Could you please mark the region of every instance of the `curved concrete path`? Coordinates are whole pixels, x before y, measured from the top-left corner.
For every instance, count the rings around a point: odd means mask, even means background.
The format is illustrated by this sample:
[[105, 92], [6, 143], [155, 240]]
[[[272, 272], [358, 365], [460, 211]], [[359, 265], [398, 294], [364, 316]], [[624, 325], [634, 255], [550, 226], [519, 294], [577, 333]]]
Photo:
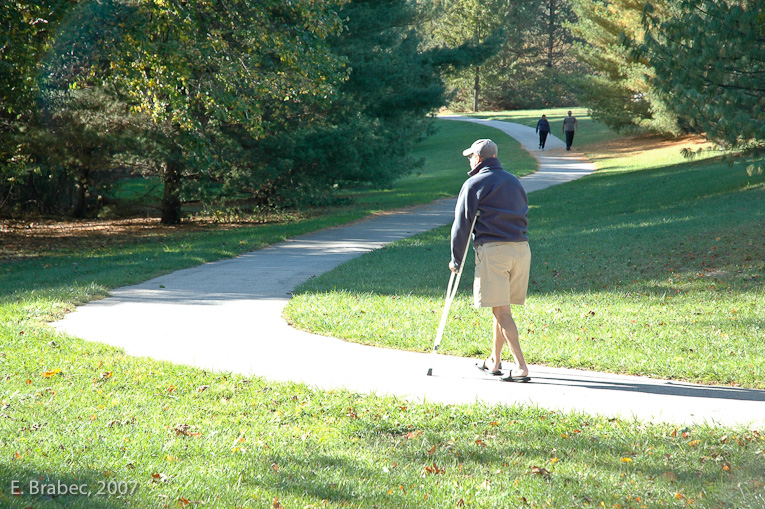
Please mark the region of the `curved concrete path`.
[[[396, 395], [416, 401], [426, 400], [449, 403], [532, 404], [545, 408], [682, 424], [705, 423], [762, 427], [765, 422], [765, 391], [692, 385], [648, 378], [530, 365], [531, 384], [502, 383], [475, 370], [473, 359], [390, 350], [349, 343], [334, 338], [313, 335], [293, 329], [280, 316], [295, 286], [352, 258], [396, 240], [452, 222], [454, 199], [447, 199], [411, 211], [386, 215], [349, 225], [306, 235], [242, 256], [168, 274], [134, 286], [116, 289], [105, 299], [89, 303], [54, 324], [59, 330], [85, 339], [122, 347], [129, 355], [144, 356], [210, 369], [263, 377], [274, 380], [302, 382], [321, 389], [346, 388], [353, 391]], [[516, 139], [540, 161], [540, 171], [521, 180], [529, 192], [585, 176], [594, 169], [581, 155], [563, 150], [565, 144], [551, 135], [544, 153], [538, 151], [534, 129], [515, 124], [447, 116], [455, 120], [478, 122], [500, 129]], [[425, 376], [429, 367], [434, 367], [433, 376]], [[449, 277], [445, 268], [444, 286]]]

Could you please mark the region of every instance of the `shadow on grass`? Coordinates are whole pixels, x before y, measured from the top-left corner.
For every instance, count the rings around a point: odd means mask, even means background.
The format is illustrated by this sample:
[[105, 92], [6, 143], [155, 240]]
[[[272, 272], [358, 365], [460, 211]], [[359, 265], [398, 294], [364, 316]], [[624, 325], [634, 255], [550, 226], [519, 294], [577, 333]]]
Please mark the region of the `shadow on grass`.
[[[24, 467], [17, 468], [12, 464], [0, 464], [0, 477], [3, 481], [0, 496], [0, 507], [48, 507], [99, 508], [108, 509], [134, 506], [130, 498], [138, 498], [137, 491], [146, 489], [133, 480], [108, 477], [102, 472], [84, 470], [75, 475], [31, 470]], [[141, 499], [145, 500], [145, 495]]]

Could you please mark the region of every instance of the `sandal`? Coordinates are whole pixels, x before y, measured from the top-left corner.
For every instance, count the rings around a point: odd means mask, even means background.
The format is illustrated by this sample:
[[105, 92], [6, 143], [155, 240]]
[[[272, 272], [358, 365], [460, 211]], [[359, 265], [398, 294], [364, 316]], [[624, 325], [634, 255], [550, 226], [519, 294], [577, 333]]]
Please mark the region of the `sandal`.
[[[491, 371], [486, 367], [485, 362], [484, 360], [480, 365], [477, 363], [475, 364], [476, 368], [480, 370], [485, 373], [488, 373], [494, 376], [499, 376], [502, 374], [501, 370]], [[501, 364], [500, 362], [500, 366], [501, 368]]]

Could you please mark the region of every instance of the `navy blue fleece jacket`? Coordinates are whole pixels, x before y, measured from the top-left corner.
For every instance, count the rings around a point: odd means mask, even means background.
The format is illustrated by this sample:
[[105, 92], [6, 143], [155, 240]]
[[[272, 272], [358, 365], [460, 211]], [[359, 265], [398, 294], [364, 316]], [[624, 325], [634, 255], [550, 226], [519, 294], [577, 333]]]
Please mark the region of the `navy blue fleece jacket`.
[[471, 176], [463, 185], [458, 197], [455, 209], [455, 217], [451, 232], [451, 260], [455, 267], [460, 267], [465, 255], [464, 251], [476, 211], [481, 210], [475, 225], [474, 246], [492, 242], [519, 242], [528, 241], [527, 230], [528, 201], [526, 193], [519, 179], [505, 170], [497, 158], [487, 158], [467, 174]]

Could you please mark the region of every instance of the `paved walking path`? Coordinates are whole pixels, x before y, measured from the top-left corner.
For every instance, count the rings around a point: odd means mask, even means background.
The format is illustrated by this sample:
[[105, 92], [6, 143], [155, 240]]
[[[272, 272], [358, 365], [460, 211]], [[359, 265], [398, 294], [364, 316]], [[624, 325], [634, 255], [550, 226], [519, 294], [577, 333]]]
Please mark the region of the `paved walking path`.
[[[302, 382], [321, 389], [346, 388], [354, 391], [396, 395], [417, 401], [425, 400], [449, 403], [470, 403], [478, 400], [493, 404], [527, 403], [545, 408], [682, 424], [705, 423], [761, 427], [765, 424], [765, 392], [738, 388], [701, 386], [647, 378], [530, 365], [531, 384], [503, 383], [474, 369], [475, 359], [408, 352], [365, 346], [294, 330], [280, 316], [295, 286], [352, 258], [396, 240], [452, 222], [454, 199], [447, 199], [404, 213], [396, 213], [295, 238], [262, 250], [162, 276], [135, 286], [116, 289], [105, 299], [84, 305], [55, 324], [58, 329], [85, 339], [122, 347], [128, 354], [276, 380]], [[487, 124], [508, 133], [540, 160], [540, 171], [521, 179], [528, 192], [581, 177], [593, 171], [592, 165], [575, 152], [566, 152], [560, 139], [550, 136], [545, 153], [538, 151], [534, 129], [506, 122], [453, 118]], [[432, 366], [434, 376], [425, 376]], [[449, 278], [445, 267], [444, 286]]]

